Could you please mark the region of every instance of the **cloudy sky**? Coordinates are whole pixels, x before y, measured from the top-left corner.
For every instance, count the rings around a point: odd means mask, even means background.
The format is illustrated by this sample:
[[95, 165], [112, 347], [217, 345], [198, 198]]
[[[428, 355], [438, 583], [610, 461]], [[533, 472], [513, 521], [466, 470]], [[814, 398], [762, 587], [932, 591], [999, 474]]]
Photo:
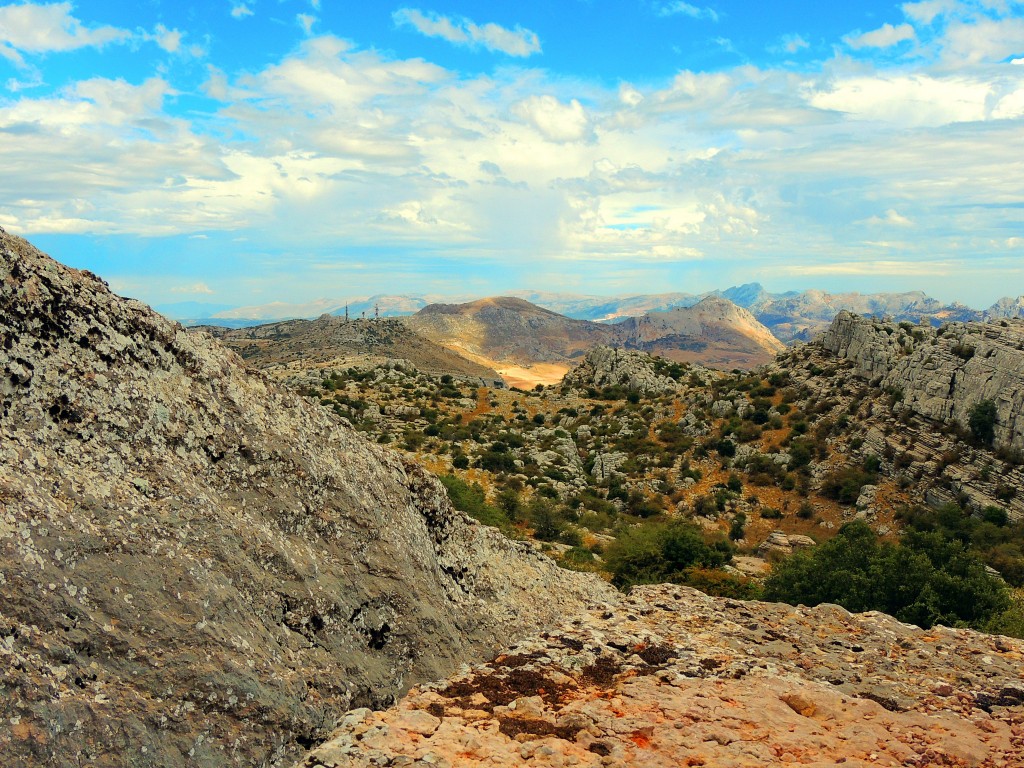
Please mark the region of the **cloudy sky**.
[[296, 0], [83, 0], [59, 3], [0, 3], [0, 224], [67, 263], [97, 271], [121, 292], [157, 304], [189, 300], [234, 305], [401, 292], [487, 295], [522, 288], [598, 294], [705, 290], [760, 279], [769, 289], [918, 290], [983, 307], [1003, 295], [1024, 294], [1024, 3], [1013, 0], [830, 3], [651, 0], [519, 0], [511, 2]]

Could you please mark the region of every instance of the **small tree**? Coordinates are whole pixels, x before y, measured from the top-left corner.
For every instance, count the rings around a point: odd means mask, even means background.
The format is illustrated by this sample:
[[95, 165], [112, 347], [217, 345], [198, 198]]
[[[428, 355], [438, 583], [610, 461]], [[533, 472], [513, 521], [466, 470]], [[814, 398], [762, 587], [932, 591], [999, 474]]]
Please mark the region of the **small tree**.
[[968, 420], [968, 425], [972, 434], [982, 444], [989, 445], [993, 443], [995, 435], [995, 425], [997, 421], [997, 413], [995, 403], [991, 400], [982, 400], [970, 409]]

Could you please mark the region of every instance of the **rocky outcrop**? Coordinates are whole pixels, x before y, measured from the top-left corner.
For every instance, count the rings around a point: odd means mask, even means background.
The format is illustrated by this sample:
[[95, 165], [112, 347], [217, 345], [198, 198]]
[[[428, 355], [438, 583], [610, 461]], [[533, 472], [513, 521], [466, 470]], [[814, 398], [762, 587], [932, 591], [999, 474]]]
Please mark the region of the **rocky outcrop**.
[[416, 688], [395, 707], [384, 712], [352, 711], [332, 740], [308, 756], [301, 768], [360, 768], [377, 765], [438, 766], [671, 766], [690, 765], [756, 767], [784, 765], [1017, 766], [1024, 751], [1022, 641], [939, 627], [926, 632], [878, 613], [853, 615], [834, 605], [805, 608], [713, 598], [684, 587], [665, 585], [635, 589], [628, 599], [604, 605], [545, 634], [522, 642], [486, 664], [442, 683]]
[[776, 530], [769, 534], [767, 538], [759, 545], [757, 552], [758, 556], [765, 559], [772, 559], [785, 557], [796, 551], [813, 547], [818, 544], [813, 539], [806, 535], [794, 534], [787, 535], [783, 532]]
[[329, 734], [346, 708], [387, 705], [414, 683], [442, 677], [610, 592], [603, 582], [557, 569], [548, 559], [454, 512], [438, 482], [397, 455], [370, 445], [327, 410], [250, 372], [234, 353], [159, 316], [139, 302], [117, 297], [94, 275], [65, 268], [0, 229], [0, 722], [0, 765], [268, 766], [289, 763]]
[[[679, 380], [659, 372], [659, 362], [648, 353], [602, 346], [589, 351], [581, 363], [563, 377], [563, 386], [578, 389], [617, 387], [644, 395], [657, 395], [677, 392], [683, 384]], [[693, 365], [692, 372], [702, 382], [711, 379], [711, 372], [698, 365]]]
[[956, 421], [966, 428], [973, 408], [983, 401], [991, 399], [996, 405], [995, 445], [1024, 450], [1024, 320], [1004, 320], [997, 322], [950, 323], [934, 330], [928, 326], [877, 322], [842, 311], [821, 339], [821, 345], [830, 352], [853, 363], [855, 373], [876, 383], [896, 396], [900, 407], [936, 421]]

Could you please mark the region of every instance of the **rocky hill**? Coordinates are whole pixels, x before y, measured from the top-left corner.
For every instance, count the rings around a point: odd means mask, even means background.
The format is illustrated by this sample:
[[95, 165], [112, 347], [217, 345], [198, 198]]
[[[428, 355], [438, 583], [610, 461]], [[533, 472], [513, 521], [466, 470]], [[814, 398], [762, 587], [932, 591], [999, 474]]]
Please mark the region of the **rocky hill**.
[[616, 332], [607, 326], [566, 317], [516, 298], [496, 297], [460, 304], [436, 304], [428, 306], [407, 320], [410, 326], [426, 337], [451, 348], [464, 349], [471, 354], [493, 360], [528, 365], [539, 362], [568, 362], [592, 347], [612, 341]]
[[563, 387], [583, 390], [617, 388], [647, 396], [665, 395], [679, 392], [681, 388], [680, 378], [685, 374], [687, 382], [708, 383], [715, 378], [714, 372], [696, 365], [686, 367], [674, 366], [664, 359], [659, 359], [640, 351], [607, 347], [598, 347], [589, 351], [580, 363], [561, 380]]
[[1020, 450], [1024, 449], [1024, 333], [1024, 321], [949, 323], [935, 330], [926, 325], [882, 323], [842, 312], [822, 337], [821, 346], [838, 357], [854, 362], [853, 374], [869, 379], [884, 389], [900, 393], [900, 408], [937, 421], [954, 421], [968, 429], [971, 412], [983, 401], [991, 401], [995, 407], [992, 441], [995, 445]]
[[415, 689], [395, 707], [383, 712], [351, 711], [334, 737], [301, 763], [301, 768], [359, 768], [382, 765], [437, 766], [729, 766], [754, 768], [795, 764], [817, 766], [1018, 766], [1024, 751], [1024, 642], [942, 627], [926, 632], [881, 614], [851, 614], [835, 605], [803, 608], [711, 598], [694, 590], [668, 585], [635, 589], [628, 599], [605, 604], [544, 634], [522, 642], [469, 673]]
[[741, 368], [748, 369], [770, 362], [785, 346], [748, 311], [723, 298], [708, 297], [691, 307], [649, 312], [638, 318], [628, 318], [615, 326], [621, 333], [625, 346], [683, 362], [694, 362], [721, 369]]
[[589, 350], [597, 346], [616, 346], [643, 350], [682, 362], [694, 362], [718, 368], [748, 368], [768, 362], [784, 346], [746, 311], [721, 298], [709, 297], [692, 307], [648, 313], [639, 318], [629, 318], [612, 325], [572, 319], [516, 298], [500, 297], [456, 305], [430, 305], [405, 321], [421, 335], [506, 374], [514, 367], [513, 376], [523, 376], [523, 369], [543, 365], [557, 374], [549, 380], [539, 376], [540, 383], [555, 383]]
[[398, 319], [353, 319], [347, 322], [343, 317], [324, 315], [316, 320], [295, 320], [233, 330], [214, 326], [200, 326], [197, 330], [206, 331], [260, 369], [287, 369], [288, 364], [299, 362], [305, 367], [314, 367], [385, 364], [391, 361], [404, 361], [429, 375], [438, 376], [448, 374], [494, 386], [501, 386], [501, 378], [494, 370], [474, 362], [421, 336]]
[[137, 302], [116, 297], [97, 276], [62, 267], [20, 239], [0, 231], [0, 632], [0, 764], [7, 766], [265, 766], [289, 764], [329, 735], [349, 707], [385, 707], [414, 683], [437, 679], [611, 592], [598, 579], [561, 571], [526, 542], [513, 542], [453, 511], [441, 486], [414, 464], [370, 444], [332, 413], [247, 370], [239, 357], [203, 334], [189, 333]]

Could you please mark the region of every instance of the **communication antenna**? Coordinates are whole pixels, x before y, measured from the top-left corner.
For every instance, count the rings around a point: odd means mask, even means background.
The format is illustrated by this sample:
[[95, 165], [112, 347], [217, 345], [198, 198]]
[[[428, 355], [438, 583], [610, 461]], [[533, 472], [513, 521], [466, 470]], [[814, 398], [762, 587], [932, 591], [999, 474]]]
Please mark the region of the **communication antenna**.
[[349, 323], [349, 306], [347, 303], [345, 306], [345, 324]]
[[379, 304], [375, 304], [374, 310], [375, 314], [375, 319], [379, 319]]

